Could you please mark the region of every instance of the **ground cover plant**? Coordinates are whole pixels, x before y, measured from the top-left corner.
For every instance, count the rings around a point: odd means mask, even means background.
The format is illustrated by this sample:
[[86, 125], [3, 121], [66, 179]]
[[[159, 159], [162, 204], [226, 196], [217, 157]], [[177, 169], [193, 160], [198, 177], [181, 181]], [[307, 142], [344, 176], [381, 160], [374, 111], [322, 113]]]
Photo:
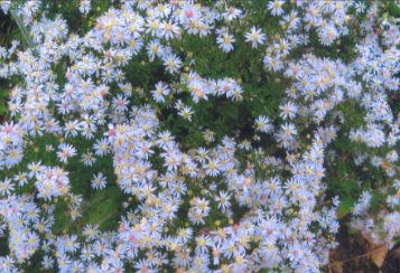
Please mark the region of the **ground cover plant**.
[[[330, 253], [336, 248], [339, 229], [344, 226], [358, 232], [372, 244], [387, 251], [398, 243], [400, 233], [399, 124], [399, 6], [395, 1], [283, 1], [279, 0], [171, 1], [138, 0], [124, 1], [81, 0], [67, 1], [0, 1], [0, 116], [0, 272], [114, 272], [330, 272]], [[378, 268], [383, 264], [374, 258]]]

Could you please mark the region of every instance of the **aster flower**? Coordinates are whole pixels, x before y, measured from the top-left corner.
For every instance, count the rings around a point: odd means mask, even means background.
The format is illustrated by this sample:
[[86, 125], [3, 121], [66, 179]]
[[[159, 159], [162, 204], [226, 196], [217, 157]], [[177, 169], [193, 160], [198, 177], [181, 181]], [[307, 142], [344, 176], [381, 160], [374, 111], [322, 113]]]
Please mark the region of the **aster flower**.
[[81, 124], [80, 124], [78, 120], [73, 120], [75, 121], [70, 121], [66, 122], [64, 129], [66, 139], [70, 134], [72, 137], [76, 137], [77, 136], [79, 131], [82, 130]]
[[89, 0], [80, 0], [79, 9], [80, 12], [84, 14], [88, 14], [90, 12], [91, 8], [91, 1]]
[[214, 177], [218, 175], [220, 171], [219, 170], [219, 164], [218, 160], [213, 159], [209, 159], [207, 163], [205, 165], [205, 173], [210, 176]]
[[160, 24], [160, 20], [156, 18], [149, 18], [148, 20], [147, 18], [147, 23], [146, 27], [147, 27], [146, 33], [152, 34], [151, 35], [156, 37], [160, 37], [160, 29], [161, 31]]
[[14, 184], [13, 184], [11, 179], [7, 178], [6, 178], [2, 181], [0, 181], [0, 194], [3, 196], [9, 196], [14, 190]]
[[268, 8], [271, 12], [271, 14], [277, 16], [282, 15], [284, 11], [283, 10], [282, 6], [284, 5], [285, 1], [281, 0], [273, 0], [268, 2]]
[[88, 152], [82, 154], [81, 161], [85, 166], [92, 166], [96, 160], [94, 157], [92, 152], [88, 151]]
[[97, 140], [95, 144], [93, 146], [93, 150], [94, 148], [95, 155], [101, 156], [101, 157], [109, 153], [110, 149], [109, 143], [107, 139], [106, 138], [102, 138], [102, 139]]
[[163, 45], [162, 45], [158, 39], [152, 39], [147, 45], [146, 47], [148, 56], [150, 61], [152, 61], [156, 58], [154, 57], [160, 57], [164, 55], [165, 54], [165, 50]]
[[328, 25], [324, 27], [323, 27], [319, 30], [320, 36], [319, 34], [321, 44], [324, 45], [328, 45], [332, 44], [337, 37], [338, 35], [336, 28], [334, 25]]
[[234, 48], [232, 44], [236, 41], [233, 37], [233, 36], [228, 33], [223, 33], [223, 34], [217, 37], [217, 41], [218, 47], [222, 49], [225, 53], [228, 53], [234, 49]]
[[273, 128], [272, 124], [270, 123], [270, 119], [267, 117], [262, 115], [256, 118], [255, 124], [256, 130], [262, 132], [267, 133], [271, 132], [271, 131]]
[[245, 34], [245, 42], [251, 43], [252, 47], [252, 48], [256, 48], [260, 45], [261, 45], [265, 42], [266, 38], [265, 34], [261, 32], [261, 29], [257, 28], [254, 26], [253, 26], [250, 31]]
[[174, 23], [170, 20], [166, 21], [165, 21], [160, 24], [161, 34], [161, 36], [166, 38], [168, 40], [172, 39], [176, 37], [180, 37], [181, 33], [181, 31], [179, 27]]
[[160, 147], [165, 149], [166, 148], [170, 146], [174, 143], [174, 138], [170, 132], [168, 131], [164, 131], [159, 133], [157, 143]]
[[27, 182], [28, 184], [28, 174], [25, 172], [20, 172], [13, 177], [14, 182], [18, 183], [18, 186], [24, 186]]
[[113, 108], [118, 112], [120, 113], [128, 110], [128, 108], [127, 106], [129, 102], [128, 103], [128, 98], [122, 94], [118, 94], [117, 96], [113, 98], [112, 103]]
[[99, 190], [101, 190], [105, 188], [106, 186], [106, 177], [102, 174], [104, 173], [99, 172], [96, 176], [95, 174], [92, 180], [91, 179], [91, 184], [92, 188]]
[[218, 204], [218, 208], [222, 209], [223, 210], [227, 210], [230, 206], [230, 201], [229, 203], [230, 197], [229, 193], [228, 193], [224, 191], [220, 191], [218, 197], [217, 195], [214, 199]]
[[178, 72], [182, 65], [182, 62], [180, 58], [174, 54], [168, 54], [161, 59], [163, 59], [163, 63], [165, 66], [167, 71], [172, 74]]
[[285, 124], [281, 126], [282, 134], [285, 137], [290, 138], [292, 136], [297, 134], [297, 130], [294, 124], [288, 123]]
[[178, 113], [178, 115], [183, 117], [183, 119], [190, 121], [192, 121], [192, 118], [193, 112], [191, 108], [192, 107], [186, 106], [184, 106]]
[[198, 254], [206, 254], [210, 251], [209, 250], [208, 248], [213, 245], [212, 242], [211, 236], [201, 235], [197, 237], [196, 238], [196, 247], [195, 252]]
[[64, 143], [63, 143], [59, 145], [58, 148], [57, 156], [61, 162], [66, 163], [67, 163], [68, 159], [75, 156], [77, 153], [76, 149], [70, 144]]
[[165, 101], [165, 96], [167, 96], [170, 92], [170, 88], [169, 90], [168, 85], [160, 81], [155, 86], [155, 90], [151, 91], [153, 97], [156, 102], [160, 103], [164, 103]]
[[54, 266], [54, 259], [51, 257], [47, 255], [45, 255], [42, 260], [41, 262], [41, 266], [43, 266], [43, 268], [48, 270], [53, 268]]
[[33, 162], [29, 163], [27, 167], [30, 172], [28, 173], [28, 177], [31, 178], [38, 175], [42, 168], [41, 161], [38, 162]]
[[287, 119], [293, 119], [297, 113], [298, 109], [298, 108], [295, 104], [290, 101], [285, 104], [279, 106], [279, 108], [281, 111], [279, 115], [281, 117], [286, 120]]
[[0, 3], [0, 7], [3, 11], [6, 15], [7, 14], [11, 6], [11, 0], [1, 0]]

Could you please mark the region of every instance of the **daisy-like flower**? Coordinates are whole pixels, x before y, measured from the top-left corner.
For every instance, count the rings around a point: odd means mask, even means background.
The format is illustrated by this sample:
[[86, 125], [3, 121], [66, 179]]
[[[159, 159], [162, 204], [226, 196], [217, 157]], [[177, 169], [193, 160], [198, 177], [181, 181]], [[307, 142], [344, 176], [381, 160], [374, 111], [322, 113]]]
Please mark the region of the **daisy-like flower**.
[[48, 270], [53, 268], [54, 266], [54, 260], [51, 256], [45, 255], [42, 260], [41, 263], [41, 264], [43, 267], [43, 268]]
[[157, 143], [158, 144], [160, 148], [166, 149], [169, 146], [173, 145], [174, 141], [174, 139], [170, 132], [168, 131], [163, 131], [158, 134], [158, 138]]
[[170, 171], [174, 171], [177, 170], [182, 158], [179, 152], [174, 148], [169, 148], [166, 152], [161, 154], [161, 156], [163, 156], [165, 160], [164, 164], [163, 166], [167, 168], [169, 172]]
[[245, 139], [241, 141], [238, 146], [239, 148], [244, 150], [246, 151], [250, 151], [252, 147], [251, 142], [247, 139]]
[[28, 172], [28, 177], [31, 178], [38, 175], [42, 168], [41, 161], [37, 162], [35, 162], [29, 163], [27, 167], [28, 167], [29, 173]]
[[66, 163], [70, 157], [72, 157], [76, 155], [77, 153], [76, 149], [71, 145], [66, 143], [63, 143], [59, 145], [58, 149], [57, 156], [61, 162]]
[[224, 210], [228, 209], [230, 206], [230, 201], [229, 203], [230, 197], [229, 193], [228, 193], [224, 191], [220, 191], [218, 197], [217, 195], [214, 199], [218, 204], [218, 208]]
[[109, 143], [106, 138], [102, 138], [104, 139], [97, 140], [95, 144], [93, 146], [93, 150], [94, 148], [95, 155], [101, 156], [101, 157], [109, 153], [110, 147], [109, 148]]
[[28, 25], [31, 21], [36, 12], [38, 11], [40, 6], [41, 2], [36, 0], [31, 0], [29, 1], [28, 1], [23, 5], [21, 9], [21, 13], [23, 16], [24, 21], [25, 25]]
[[260, 115], [262, 116], [257, 117], [257, 118], [255, 121], [255, 129], [258, 131], [266, 133], [272, 132], [271, 131], [273, 128], [272, 123], [271, 125], [270, 119], [266, 116]]
[[72, 137], [76, 137], [78, 134], [78, 132], [82, 130], [82, 126], [81, 126], [79, 121], [75, 120], [73, 121], [69, 121], [65, 123], [64, 132], [65, 130], [65, 135], [66, 139], [70, 134]]
[[161, 45], [159, 40], [157, 39], [153, 39], [148, 43], [146, 47], [147, 53], [148, 56], [150, 61], [152, 61], [156, 58], [154, 57], [161, 57], [164, 52], [164, 47]]
[[82, 114], [83, 121], [81, 122], [82, 130], [81, 134], [87, 139], [92, 139], [94, 136], [94, 134], [97, 130], [96, 120], [94, 115]]
[[280, 39], [278, 43], [274, 45], [276, 49], [276, 50], [279, 54], [286, 55], [290, 53], [291, 47], [288, 41], [289, 40], [284, 39]]
[[185, 106], [185, 105], [182, 101], [181, 99], [178, 99], [175, 104], [174, 107], [176, 110], [181, 111]]
[[321, 44], [324, 45], [329, 45], [333, 43], [334, 41], [338, 36], [339, 35], [337, 30], [335, 26], [332, 24], [320, 28], [319, 32], [319, 36]]
[[217, 38], [217, 43], [219, 47], [220, 48], [226, 53], [228, 53], [234, 49], [233, 45], [232, 44], [236, 41], [233, 37], [233, 36], [228, 33], [223, 33], [222, 35]]
[[257, 45], [261, 45], [265, 42], [266, 38], [265, 34], [261, 32], [261, 29], [257, 29], [254, 25], [251, 29], [251, 31], [246, 33], [245, 36], [245, 42], [250, 42], [252, 46], [252, 48], [256, 48], [259, 46]]
[[160, 27], [160, 20], [155, 18], [151, 18], [147, 19], [147, 28], [146, 33], [149, 33], [154, 36], [159, 37], [160, 35], [161, 30]]
[[14, 193], [14, 184], [13, 184], [11, 179], [7, 178], [6, 178], [2, 181], [0, 181], [0, 195], [5, 196], [9, 196], [13, 191]]
[[80, 257], [82, 260], [83, 261], [90, 261], [94, 258], [94, 254], [91, 248], [92, 247], [86, 246], [84, 246], [81, 251], [81, 253]]
[[281, 111], [279, 115], [282, 118], [286, 120], [287, 119], [292, 119], [296, 116], [298, 109], [297, 105], [296, 105], [290, 101], [285, 104], [279, 106], [279, 108]]
[[152, 145], [149, 141], [143, 140], [135, 148], [135, 153], [138, 158], [143, 159], [148, 159], [149, 156], [155, 152], [151, 149]]
[[95, 157], [94, 157], [92, 152], [88, 152], [83, 154], [82, 153], [81, 162], [86, 166], [92, 166], [96, 160]]
[[212, 131], [208, 129], [206, 129], [202, 134], [204, 139], [207, 143], [211, 143], [214, 142], [215, 138], [215, 132]]
[[284, 139], [287, 139], [293, 137], [293, 136], [297, 135], [297, 130], [294, 124], [290, 123], [286, 123], [281, 126], [281, 134]]
[[193, 112], [191, 108], [192, 107], [186, 106], [184, 106], [178, 113], [178, 115], [183, 117], [185, 120], [192, 121], [192, 118]]
[[184, 244], [190, 240], [192, 238], [193, 234], [193, 230], [189, 227], [190, 228], [179, 228], [177, 233], [177, 237], [179, 242]]
[[226, 21], [231, 21], [237, 18], [239, 18], [242, 14], [242, 10], [239, 9], [231, 6], [230, 7], [226, 7], [226, 9], [224, 13], [222, 15]]
[[113, 98], [112, 103], [113, 108], [119, 113], [121, 113], [127, 110], [128, 110], [128, 108], [127, 106], [129, 102], [127, 98], [127, 97], [122, 94], [118, 94], [117, 96]]
[[91, 184], [92, 188], [100, 190], [104, 189], [106, 186], [106, 177], [102, 174], [104, 173], [100, 172], [98, 174], [94, 176], [95, 177], [91, 180]]
[[282, 7], [285, 2], [286, 1], [280, 0], [273, 0], [275, 1], [270, 1], [268, 4], [268, 8], [271, 12], [272, 15], [278, 15], [276, 16], [282, 15], [284, 11], [283, 11]]
[[169, 54], [163, 58], [163, 63], [166, 67], [166, 69], [169, 73], [173, 74], [179, 71], [179, 70], [182, 66], [182, 62], [179, 57], [174, 54]]
[[80, 0], [79, 11], [84, 14], [88, 14], [90, 12], [91, 8], [91, 0]]
[[11, 6], [11, 0], [1, 0], [0, 3], [0, 7], [3, 11], [3, 12], [7, 14]]
[[96, 225], [87, 224], [83, 229], [83, 230], [82, 234], [89, 240], [92, 240], [96, 238], [97, 237], [99, 233], [98, 226]]
[[206, 235], [201, 235], [197, 237], [196, 238], [196, 247], [195, 252], [198, 253], [203, 254], [207, 254], [208, 252], [208, 247], [212, 245], [213, 244], [212, 241], [211, 237]]
[[179, 27], [170, 20], [167, 21], [163, 22], [162, 22], [160, 26], [161, 31], [161, 35], [167, 39], [168, 40], [172, 39], [176, 37], [180, 37], [181, 31]]
[[356, 12], [356, 13], [361, 14], [359, 13], [364, 13], [366, 5], [365, 7], [365, 4], [362, 2], [356, 2], [355, 6]]
[[73, 110], [73, 105], [70, 103], [65, 99], [64, 99], [60, 101], [61, 102], [57, 104], [57, 112], [60, 114], [65, 115], [69, 113]]
[[28, 183], [28, 181], [27, 176], [28, 176], [26, 172], [19, 172], [18, 174], [13, 177], [14, 181], [19, 184], [17, 185], [20, 186], [20, 187], [26, 185], [24, 184]]
[[219, 170], [219, 163], [218, 161], [213, 159], [209, 159], [209, 160], [205, 166], [205, 173], [210, 176], [214, 177], [218, 175], [220, 171]]
[[169, 90], [168, 85], [160, 81], [155, 85], [155, 90], [152, 90], [151, 93], [153, 97], [154, 100], [159, 103], [164, 103], [165, 101], [165, 96], [167, 96], [170, 92], [170, 88]]

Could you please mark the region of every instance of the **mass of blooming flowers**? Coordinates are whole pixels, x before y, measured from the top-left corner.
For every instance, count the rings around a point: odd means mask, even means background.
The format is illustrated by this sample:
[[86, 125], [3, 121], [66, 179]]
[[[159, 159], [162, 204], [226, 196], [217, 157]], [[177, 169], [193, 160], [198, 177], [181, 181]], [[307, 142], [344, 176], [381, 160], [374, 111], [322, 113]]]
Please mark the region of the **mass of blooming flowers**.
[[[0, 182], [0, 239], [7, 241], [9, 252], [0, 257], [0, 273], [19, 272], [35, 258], [44, 272], [78, 273], [169, 272], [284, 272], [322, 272], [329, 261], [329, 251], [337, 246], [335, 237], [340, 227], [337, 214], [341, 199], [327, 194], [329, 188], [325, 180], [329, 157], [335, 158], [335, 151], [330, 145], [345, 127], [347, 133], [339, 136], [363, 147], [355, 158], [348, 159], [358, 166], [374, 166], [383, 168], [387, 182], [381, 191], [385, 197], [377, 214], [370, 213], [372, 194], [366, 189], [355, 203], [351, 213], [351, 226], [372, 237], [376, 243], [392, 245], [400, 234], [400, 186], [397, 149], [400, 136], [400, 117], [394, 114], [388, 102], [393, 92], [399, 89], [400, 32], [395, 22], [380, 17], [379, 1], [366, 5], [361, 1], [298, 0], [290, 1], [265, 1], [265, 11], [282, 29], [278, 36], [251, 22], [251, 4], [247, 10], [226, 0], [202, 5], [194, 1], [125, 0], [112, 7], [98, 17], [89, 30], [83, 34], [70, 32], [66, 21], [61, 16], [47, 17], [46, 8], [41, 1], [31, 0], [14, 5], [13, 1], [0, 0], [1, 13], [14, 13], [29, 31], [32, 46], [27, 47], [19, 40], [6, 47], [0, 47], [0, 79], [21, 79], [10, 89], [7, 118], [0, 126], [0, 171], [7, 175]], [[188, 149], [181, 143], [186, 136], [173, 135], [157, 105], [168, 105], [167, 109], [188, 125], [192, 124], [196, 105], [222, 100], [232, 104], [240, 104], [248, 91], [239, 80], [229, 76], [212, 78], [195, 71], [192, 57], [183, 55], [176, 42], [189, 38], [199, 42], [206, 37], [213, 37], [215, 47], [223, 54], [233, 54], [238, 43], [247, 44], [247, 49], [254, 52], [266, 70], [280, 75], [288, 87], [279, 94], [279, 119], [275, 120], [266, 112], [253, 119], [254, 135], [244, 140], [231, 133], [217, 140], [210, 128], [201, 128], [206, 145]], [[66, 167], [72, 162], [82, 163], [91, 175], [90, 187], [100, 192], [113, 183], [132, 201], [119, 219], [117, 229], [104, 231], [94, 223], [70, 232], [55, 233], [57, 198], [66, 199], [72, 220], [80, 219], [84, 194], [73, 189], [70, 176], [73, 169]], [[163, 71], [153, 75], [155, 84], [146, 88], [133, 85], [124, 68], [135, 62], [140, 54], [145, 54], [147, 63], [160, 62]], [[327, 48], [347, 37], [356, 24], [360, 31], [353, 47], [354, 55], [350, 60], [322, 57], [308, 47], [312, 42]], [[50, 135], [58, 139], [55, 145], [47, 145], [43, 156], [53, 155], [56, 160], [50, 164], [39, 158], [27, 160], [36, 139]], [[341, 106], [357, 107], [363, 116], [360, 127], [350, 128], [341, 110]], [[111, 156], [114, 181], [102, 172], [89, 171], [94, 163]], [[90, 0], [79, 0], [79, 12], [85, 17], [94, 7]], [[270, 154], [257, 143], [265, 135], [278, 152]], [[62, 75], [54, 71], [60, 66], [65, 68]], [[85, 139], [85, 148], [81, 147], [77, 139]], [[209, 59], [212, 66], [224, 65]]]

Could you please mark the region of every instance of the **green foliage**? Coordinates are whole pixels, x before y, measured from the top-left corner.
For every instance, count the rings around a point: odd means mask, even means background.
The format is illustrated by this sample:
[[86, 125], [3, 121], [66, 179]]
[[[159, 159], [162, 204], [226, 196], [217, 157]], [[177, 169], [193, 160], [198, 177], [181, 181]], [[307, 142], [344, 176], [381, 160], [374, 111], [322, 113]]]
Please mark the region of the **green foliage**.
[[5, 115], [7, 111], [7, 107], [6, 100], [8, 96], [8, 91], [5, 89], [1, 88], [1, 85], [0, 88], [0, 117]]
[[339, 206], [337, 214], [339, 220], [340, 219], [341, 219], [350, 213], [351, 213], [351, 209], [353, 208], [353, 204], [354, 205], [356, 200], [349, 196], [345, 196], [344, 199], [343, 197]]
[[395, 0], [390, 0], [386, 2], [387, 12], [392, 16], [397, 18], [400, 17], [400, 8], [398, 4], [396, 4]]

